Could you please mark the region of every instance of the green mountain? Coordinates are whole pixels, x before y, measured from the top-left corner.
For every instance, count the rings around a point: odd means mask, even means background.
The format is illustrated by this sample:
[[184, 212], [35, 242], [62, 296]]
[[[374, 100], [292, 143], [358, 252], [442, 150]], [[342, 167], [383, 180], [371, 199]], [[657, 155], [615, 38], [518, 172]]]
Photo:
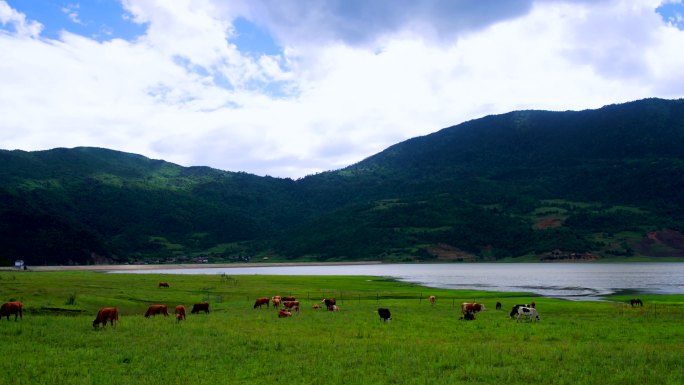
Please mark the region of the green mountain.
[[648, 99], [579, 112], [519, 111], [477, 119], [400, 143], [355, 165], [293, 181], [198, 167], [186, 168], [136, 155], [95, 148], [58, 149], [38, 152], [0, 151], [0, 256], [8, 261], [21, 258], [31, 264], [47, 264], [149, 261], [185, 261], [200, 257], [215, 261], [245, 260], [249, 258], [335, 260], [371, 259], [392, 260], [557, 260], [639, 256], [684, 257], [684, 100]]

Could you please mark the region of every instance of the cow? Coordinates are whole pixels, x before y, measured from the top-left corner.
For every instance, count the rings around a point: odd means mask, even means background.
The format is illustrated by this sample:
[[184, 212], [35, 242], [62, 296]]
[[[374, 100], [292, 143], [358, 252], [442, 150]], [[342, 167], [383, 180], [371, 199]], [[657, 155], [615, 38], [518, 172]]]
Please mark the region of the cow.
[[182, 305], [177, 305], [175, 309], [175, 313], [177, 320], [178, 321], [185, 320], [186, 318], [186, 310], [184, 306]]
[[329, 311], [331, 307], [336, 305], [336, 299], [334, 298], [326, 298], [322, 300], [322, 304], [323, 302]]
[[266, 297], [261, 297], [263, 298], [257, 298], [253, 307], [255, 310], [257, 307], [261, 309], [262, 305], [264, 305], [264, 303], [267, 307], [268, 309], [270, 299]]
[[158, 287], [160, 288], [164, 287], [168, 288], [170, 287], [168, 283], [166, 282], [159, 282]]
[[475, 313], [472, 311], [467, 311], [463, 316], [458, 319], [460, 320], [464, 320], [468, 321], [471, 320], [475, 320]]
[[23, 320], [23, 304], [18, 301], [9, 302], [5, 303], [0, 306], [0, 320], [2, 317], [6, 317], [9, 322], [9, 316], [14, 313], [15, 317], [16, 322], [18, 317]]
[[280, 309], [282, 310], [279, 310], [278, 317], [280, 318], [291, 317], [292, 315], [292, 313], [288, 310], [284, 309]]
[[279, 296], [275, 296], [271, 298], [272, 304], [275, 309], [278, 309], [280, 305], [281, 301], [281, 297]]
[[322, 307], [318, 304], [313, 304], [312, 307], [314, 309], [319, 309]]
[[535, 322], [540, 321], [540, 317], [536, 309], [531, 307], [524, 307], [522, 306], [517, 308], [517, 320], [520, 321], [523, 317], [529, 319], [527, 320], [531, 320], [534, 318]]
[[432, 295], [430, 296], [429, 297], [429, 301], [434, 307], [436, 300], [436, 296]]
[[296, 297], [292, 296], [284, 296], [281, 298], [281, 302], [290, 301], [296, 301]]
[[193, 307], [191, 311], [191, 314], [197, 314], [201, 311], [204, 311], [205, 313], [209, 313], [209, 303], [207, 302], [200, 302], [202, 303], [197, 303], [193, 305]]
[[166, 305], [150, 305], [147, 310], [145, 314], [145, 316], [147, 319], [150, 315], [155, 316], [158, 314], [162, 314], [166, 317], [170, 316], [169, 315], [168, 313], [167, 306]]
[[119, 317], [118, 308], [103, 308], [98, 311], [96, 318], [92, 324], [94, 329], [97, 329], [101, 323], [103, 328], [106, 326], [108, 320], [113, 328], [115, 325], [115, 321], [118, 321]]
[[501, 310], [502, 306], [501, 302], [496, 302], [496, 310]]
[[534, 306], [532, 306], [533, 302], [532, 304], [517, 304], [513, 306], [511, 311], [509, 315], [511, 319], [512, 318], [518, 315], [518, 308], [523, 307], [527, 307], [534, 308]]
[[339, 306], [335, 305], [333, 305], [328, 308], [328, 311], [332, 311], [335, 312], [340, 311], [340, 310]]
[[383, 322], [386, 322], [391, 320], [391, 314], [389, 309], [385, 308], [378, 308], [378, 313]]
[[299, 312], [300, 308], [300, 304], [299, 301], [285, 301], [284, 300], [283, 305], [286, 310], [293, 310], [297, 312]]
[[630, 304], [633, 308], [635, 306], [639, 306], [643, 307], [643, 302], [638, 298], [633, 298], [635, 299], [630, 299]]
[[481, 311], [486, 310], [486, 308], [484, 304], [476, 303], [462, 303], [461, 306], [461, 310], [464, 315], [468, 312], [472, 312], [474, 314]]

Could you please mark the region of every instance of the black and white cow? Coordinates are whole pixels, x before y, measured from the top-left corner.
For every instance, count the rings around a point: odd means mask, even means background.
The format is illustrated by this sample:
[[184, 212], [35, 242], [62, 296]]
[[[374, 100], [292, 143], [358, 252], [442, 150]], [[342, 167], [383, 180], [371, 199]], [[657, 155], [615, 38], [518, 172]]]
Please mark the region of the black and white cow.
[[522, 318], [526, 318], [530, 320], [534, 319], [536, 323], [536, 321], [540, 321], [540, 317], [537, 312], [535, 308], [522, 306], [517, 308], [517, 319], [518, 321], [522, 319]]
[[535, 304], [534, 302], [531, 304], [518, 304], [514, 305], [509, 315], [510, 315], [510, 318], [513, 318], [517, 316], [518, 314], [518, 308], [522, 307], [535, 308]]
[[391, 317], [390, 310], [386, 308], [379, 308], [378, 311], [378, 313], [381, 319], [386, 322], [391, 320]]

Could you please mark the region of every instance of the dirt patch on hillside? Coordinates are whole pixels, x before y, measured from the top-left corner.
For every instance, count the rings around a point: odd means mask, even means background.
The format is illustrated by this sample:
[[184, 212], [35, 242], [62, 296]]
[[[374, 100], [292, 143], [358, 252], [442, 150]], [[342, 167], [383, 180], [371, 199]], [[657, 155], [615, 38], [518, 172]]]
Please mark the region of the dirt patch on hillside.
[[450, 245], [442, 243], [439, 244], [431, 246], [427, 248], [427, 252], [432, 255], [437, 257], [438, 260], [449, 261], [475, 262], [475, 255], [469, 253]]
[[639, 254], [657, 257], [684, 257], [684, 235], [678, 231], [667, 229], [650, 232], [644, 237], [633, 247]]
[[557, 216], [546, 216], [537, 220], [533, 226], [534, 229], [538, 229], [542, 230], [552, 228], [556, 228], [562, 226], [563, 221], [561, 217]]

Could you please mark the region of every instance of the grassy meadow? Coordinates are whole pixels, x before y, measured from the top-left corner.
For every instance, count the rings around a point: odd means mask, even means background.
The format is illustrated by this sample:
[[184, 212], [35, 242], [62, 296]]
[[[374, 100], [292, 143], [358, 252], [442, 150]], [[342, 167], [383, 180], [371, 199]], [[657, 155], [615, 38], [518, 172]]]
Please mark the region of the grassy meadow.
[[[640, 296], [646, 306], [634, 309], [624, 303], [630, 296], [616, 296], [612, 302], [575, 302], [536, 297], [521, 293], [503, 293], [431, 289], [380, 277], [323, 277], [109, 274], [93, 272], [0, 272], [0, 300], [22, 300], [25, 309], [23, 320], [0, 321], [2, 384], [275, 384], [468, 384], [684, 384], [684, 295], [662, 296]], [[296, 295], [302, 304], [301, 313], [281, 320], [273, 308], [252, 309], [254, 298], [277, 295]], [[142, 317], [148, 305], [155, 303], [167, 304], [171, 313], [176, 305], [184, 304], [188, 311], [187, 321], [178, 322], [172, 317]], [[542, 322], [517, 322], [508, 318], [511, 305], [535, 301]], [[121, 315], [117, 327], [93, 330], [91, 324], [99, 307], [119, 307]], [[487, 307], [474, 321], [460, 321], [458, 304], [465, 301], [483, 302]], [[336, 297], [341, 310], [334, 313], [310, 308], [324, 297]], [[211, 314], [188, 314], [193, 303], [207, 300], [211, 305]], [[385, 306], [392, 310], [392, 322], [381, 323], [376, 308]], [[432, 307], [425, 298], [436, 294], [438, 302]], [[158, 281], [169, 281], [170, 288], [157, 288]], [[503, 310], [495, 310], [496, 301], [503, 302]]]

